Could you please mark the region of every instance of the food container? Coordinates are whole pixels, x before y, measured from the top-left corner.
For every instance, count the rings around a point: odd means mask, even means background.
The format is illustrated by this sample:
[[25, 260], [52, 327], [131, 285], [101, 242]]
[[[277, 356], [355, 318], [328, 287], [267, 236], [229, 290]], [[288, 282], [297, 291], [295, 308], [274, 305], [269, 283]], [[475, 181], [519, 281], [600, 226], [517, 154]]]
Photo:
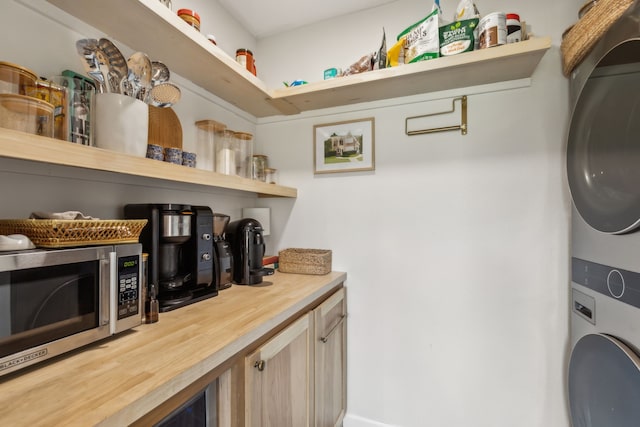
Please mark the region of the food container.
[[277, 184], [278, 182], [278, 170], [273, 168], [265, 168], [265, 182], [271, 184]]
[[522, 41], [522, 28], [519, 15], [512, 13], [508, 13], [506, 16], [507, 36], [506, 43], [514, 43]]
[[36, 86], [37, 77], [36, 73], [24, 67], [8, 62], [0, 62], [0, 94], [17, 94], [26, 95], [26, 88]]
[[254, 57], [252, 51], [247, 49], [241, 48], [242, 49], [237, 49], [236, 54], [236, 61], [244, 67], [250, 72], [256, 76], [256, 71]]
[[200, 18], [198, 14], [194, 11], [189, 9], [178, 9], [177, 14], [181, 19], [194, 28], [198, 31], [200, 31]]
[[195, 122], [197, 129], [197, 143], [196, 147], [197, 159], [196, 168], [205, 170], [214, 171], [215, 159], [215, 153], [216, 139], [223, 138], [226, 125], [213, 120], [202, 120]]
[[266, 181], [265, 169], [267, 168], [268, 162], [268, 157], [265, 155], [254, 154], [252, 160], [252, 179], [264, 182]]
[[34, 86], [26, 88], [26, 95], [48, 102], [54, 106], [54, 137], [66, 141], [68, 138], [68, 124], [65, 118], [68, 114], [67, 99], [67, 93], [64, 87], [54, 82], [43, 80], [38, 80]]
[[235, 135], [235, 132], [226, 128], [221, 134], [220, 137], [215, 139], [215, 170], [216, 172], [228, 175], [236, 175]]
[[54, 106], [48, 102], [35, 98], [23, 95], [22, 94], [0, 94], [0, 127], [12, 129], [33, 134], [49, 137], [53, 137], [54, 123], [53, 119], [54, 115]]
[[322, 275], [327, 274], [331, 271], [332, 255], [332, 250], [314, 249], [289, 248], [279, 252], [279, 261], [278, 271], [285, 273], [294, 273], [303, 274]]
[[507, 40], [506, 14], [501, 12], [495, 12], [489, 14], [481, 19], [478, 24], [479, 49], [488, 48], [506, 44]]
[[234, 132], [235, 139], [236, 171], [236, 175], [246, 178], [251, 178], [251, 163], [253, 152], [253, 135], [245, 132]]

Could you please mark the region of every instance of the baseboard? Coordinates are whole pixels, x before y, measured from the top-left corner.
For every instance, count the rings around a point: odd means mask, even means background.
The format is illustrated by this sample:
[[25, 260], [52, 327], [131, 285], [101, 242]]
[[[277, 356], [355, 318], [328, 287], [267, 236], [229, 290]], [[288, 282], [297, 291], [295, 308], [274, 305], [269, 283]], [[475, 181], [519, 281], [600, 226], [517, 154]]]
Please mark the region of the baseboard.
[[343, 427], [398, 427], [388, 424], [382, 423], [362, 417], [350, 414], [347, 414], [344, 418], [343, 423]]

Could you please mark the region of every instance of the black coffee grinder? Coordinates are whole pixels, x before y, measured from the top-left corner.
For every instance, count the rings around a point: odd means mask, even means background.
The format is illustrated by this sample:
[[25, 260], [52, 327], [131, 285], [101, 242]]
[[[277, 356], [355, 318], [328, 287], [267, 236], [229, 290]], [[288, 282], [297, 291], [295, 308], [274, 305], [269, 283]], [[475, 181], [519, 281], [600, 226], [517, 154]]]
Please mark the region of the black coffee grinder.
[[264, 276], [273, 274], [274, 270], [270, 268], [264, 268], [262, 263], [265, 251], [265, 244], [263, 238], [263, 229], [261, 225], [257, 220], [250, 218], [245, 218], [229, 223], [225, 229], [226, 238], [230, 245], [233, 257], [233, 277], [234, 283], [242, 285], [253, 285], [261, 283]]
[[130, 204], [125, 206], [125, 217], [129, 219], [147, 219], [148, 221], [140, 236], [140, 242], [143, 246], [143, 251], [149, 253], [148, 278], [149, 284], [155, 284], [158, 291], [157, 298], [160, 304], [160, 311], [164, 312], [217, 295], [217, 290], [214, 277], [213, 224], [213, 213], [209, 207], [177, 204]]
[[220, 290], [231, 287], [233, 280], [233, 261], [231, 249], [229, 242], [225, 240], [225, 229], [229, 222], [230, 218], [227, 214], [213, 213], [213, 230], [215, 261], [215, 276], [217, 289]]

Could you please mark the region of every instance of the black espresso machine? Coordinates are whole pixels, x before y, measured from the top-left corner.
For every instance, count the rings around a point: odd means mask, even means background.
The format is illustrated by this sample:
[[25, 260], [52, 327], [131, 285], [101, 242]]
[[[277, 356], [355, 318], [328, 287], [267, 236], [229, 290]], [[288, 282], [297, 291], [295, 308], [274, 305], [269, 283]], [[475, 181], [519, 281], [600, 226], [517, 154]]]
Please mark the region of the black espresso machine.
[[148, 270], [148, 283], [156, 285], [160, 311], [164, 312], [218, 295], [215, 277], [214, 264], [213, 213], [209, 207], [180, 204], [127, 204], [124, 209], [125, 219], [147, 219], [148, 221], [140, 236], [143, 252], [149, 253]]
[[241, 285], [254, 285], [263, 282], [263, 276], [272, 275], [275, 271], [270, 268], [264, 268], [262, 263], [265, 251], [265, 244], [263, 238], [263, 229], [261, 224], [257, 220], [250, 218], [244, 218], [228, 224], [225, 229], [226, 240], [229, 242], [233, 257], [233, 277], [234, 283]]

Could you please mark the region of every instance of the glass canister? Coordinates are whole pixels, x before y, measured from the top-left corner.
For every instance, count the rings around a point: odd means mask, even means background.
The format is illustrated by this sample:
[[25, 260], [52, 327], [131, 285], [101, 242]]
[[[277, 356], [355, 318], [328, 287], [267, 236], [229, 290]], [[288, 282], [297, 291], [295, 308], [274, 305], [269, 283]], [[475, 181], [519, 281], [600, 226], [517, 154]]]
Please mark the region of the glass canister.
[[236, 175], [246, 178], [251, 178], [251, 162], [253, 154], [253, 135], [245, 132], [235, 132], [234, 137], [235, 135], [236, 155]]
[[270, 184], [278, 184], [278, 170], [273, 168], [266, 168], [265, 171], [266, 182]]
[[235, 148], [236, 144], [235, 139], [235, 132], [226, 128], [220, 134], [218, 138], [215, 138], [215, 172], [230, 175], [236, 175], [236, 159]]
[[26, 95], [26, 88], [32, 88], [36, 86], [37, 77], [36, 73], [24, 67], [8, 62], [4, 62], [0, 61], [0, 93], [5, 94], [17, 94]]
[[200, 120], [195, 123], [197, 130], [197, 140], [196, 151], [197, 157], [196, 168], [205, 170], [214, 171], [215, 169], [215, 163], [216, 139], [223, 138], [226, 125], [213, 120]]
[[67, 93], [64, 87], [54, 82], [47, 80], [38, 80], [35, 85], [26, 89], [26, 95], [48, 102], [54, 106], [54, 138], [67, 141], [68, 129], [68, 124], [65, 119], [67, 112]]
[[268, 158], [266, 155], [254, 154], [252, 160], [252, 179], [264, 182], [266, 181], [265, 170], [268, 165]]
[[53, 137], [53, 128], [54, 106], [47, 102], [40, 99], [28, 96], [16, 94], [0, 94], [0, 127], [12, 129], [33, 134], [49, 137]]

